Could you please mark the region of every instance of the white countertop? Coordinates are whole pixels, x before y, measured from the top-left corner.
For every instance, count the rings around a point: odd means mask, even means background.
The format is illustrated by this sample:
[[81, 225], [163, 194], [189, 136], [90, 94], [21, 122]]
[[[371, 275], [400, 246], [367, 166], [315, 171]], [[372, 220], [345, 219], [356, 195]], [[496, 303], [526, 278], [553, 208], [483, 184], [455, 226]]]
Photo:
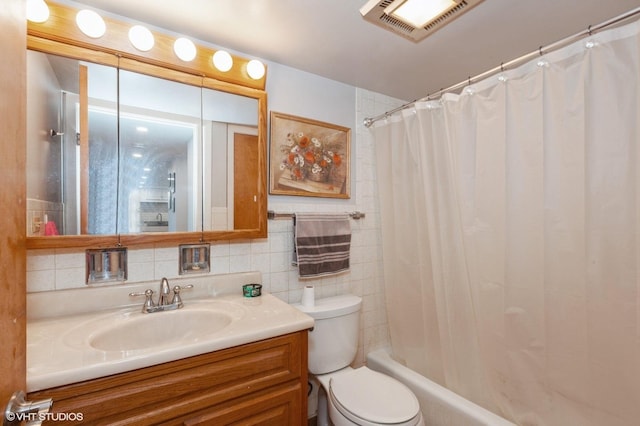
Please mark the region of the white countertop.
[[[269, 294], [253, 298], [243, 298], [241, 290], [234, 286], [234, 294], [220, 294], [198, 300], [186, 299], [184, 310], [196, 309], [209, 301], [233, 305], [239, 319], [209, 336], [186, 343], [162, 345], [149, 349], [141, 349], [126, 351], [103, 351], [82, 343], [78, 336], [78, 329], [89, 323], [92, 328], [98, 329], [113, 321], [114, 315], [171, 315], [173, 311], [144, 314], [140, 312], [143, 303], [91, 313], [78, 313], [35, 318], [27, 321], [27, 391], [33, 391], [96, 378], [128, 371], [270, 338], [306, 329], [313, 327], [313, 319], [292, 306]], [[129, 291], [125, 287], [119, 291]]]

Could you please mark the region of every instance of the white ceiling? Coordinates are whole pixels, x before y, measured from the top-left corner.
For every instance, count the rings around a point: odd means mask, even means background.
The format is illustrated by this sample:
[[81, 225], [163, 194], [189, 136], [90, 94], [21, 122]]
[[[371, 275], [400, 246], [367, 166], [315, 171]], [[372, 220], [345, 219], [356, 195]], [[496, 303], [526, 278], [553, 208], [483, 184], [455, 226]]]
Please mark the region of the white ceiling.
[[640, 0], [486, 0], [426, 39], [415, 43], [367, 22], [360, 16], [359, 9], [367, 0], [80, 0], [83, 4], [236, 51], [242, 54], [289, 66], [341, 82], [405, 100], [413, 100], [452, 85], [549, 44], [580, 32], [640, 6]]

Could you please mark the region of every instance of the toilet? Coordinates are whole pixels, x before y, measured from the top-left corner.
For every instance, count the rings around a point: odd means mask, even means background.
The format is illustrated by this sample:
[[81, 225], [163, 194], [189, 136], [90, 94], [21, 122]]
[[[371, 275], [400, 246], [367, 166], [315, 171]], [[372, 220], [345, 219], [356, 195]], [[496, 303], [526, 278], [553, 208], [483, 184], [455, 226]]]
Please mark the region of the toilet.
[[408, 387], [393, 378], [372, 370], [365, 366], [354, 369], [349, 367], [357, 352], [359, 328], [359, 317], [362, 298], [352, 295], [344, 295], [329, 298], [317, 299], [313, 306], [293, 305], [298, 309], [315, 319], [314, 329], [309, 333], [308, 369], [321, 385], [318, 395], [318, 405], [317, 426], [339, 426], [355, 425], [366, 426], [392, 425], [397, 426], [425, 426], [417, 398]]

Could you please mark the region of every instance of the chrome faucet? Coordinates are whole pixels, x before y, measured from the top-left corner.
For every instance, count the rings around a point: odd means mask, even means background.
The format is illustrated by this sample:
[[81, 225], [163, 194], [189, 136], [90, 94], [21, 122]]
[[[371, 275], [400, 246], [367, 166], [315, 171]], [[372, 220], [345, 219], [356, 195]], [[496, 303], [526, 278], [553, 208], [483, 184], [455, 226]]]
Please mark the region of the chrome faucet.
[[170, 292], [171, 292], [167, 278], [162, 278], [160, 285], [158, 301], [157, 305], [160, 306], [166, 306], [170, 304]]
[[129, 296], [132, 297], [145, 296], [145, 301], [142, 308], [142, 313], [150, 313], [173, 310], [182, 308], [184, 305], [180, 295], [181, 290], [189, 289], [193, 288], [193, 285], [182, 286], [177, 285], [173, 287], [173, 295], [170, 299], [171, 291], [167, 278], [162, 278], [160, 285], [159, 294], [157, 304], [153, 300], [153, 290], [148, 289], [141, 293], [140, 292], [130, 293]]

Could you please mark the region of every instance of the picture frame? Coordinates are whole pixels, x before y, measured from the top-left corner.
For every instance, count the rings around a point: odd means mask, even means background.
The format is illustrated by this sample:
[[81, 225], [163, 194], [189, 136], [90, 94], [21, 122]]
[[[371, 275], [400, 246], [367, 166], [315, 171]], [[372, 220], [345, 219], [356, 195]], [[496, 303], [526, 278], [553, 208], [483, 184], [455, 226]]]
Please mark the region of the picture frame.
[[271, 123], [270, 144], [270, 194], [350, 199], [350, 159], [351, 128], [307, 118], [271, 111], [270, 118]]

